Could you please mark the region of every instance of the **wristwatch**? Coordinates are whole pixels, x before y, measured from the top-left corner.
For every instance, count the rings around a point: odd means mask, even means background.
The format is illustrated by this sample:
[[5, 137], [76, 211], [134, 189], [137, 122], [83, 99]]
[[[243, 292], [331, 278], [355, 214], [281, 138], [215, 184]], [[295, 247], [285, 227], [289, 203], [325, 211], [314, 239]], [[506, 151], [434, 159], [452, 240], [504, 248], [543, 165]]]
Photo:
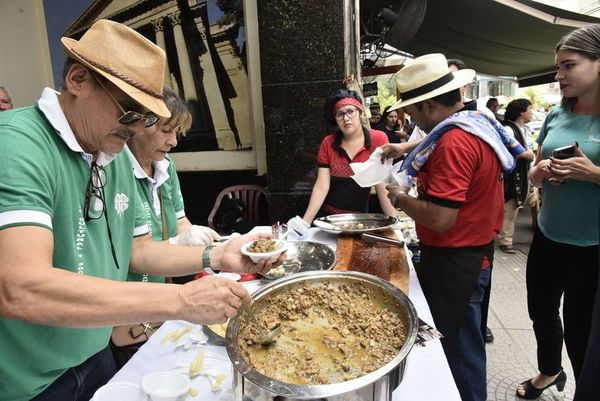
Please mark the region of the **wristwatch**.
[[208, 245], [210, 246], [206, 246], [202, 254], [202, 266], [204, 270], [205, 271], [209, 273], [219, 273], [220, 271], [219, 269], [215, 269], [210, 267], [212, 249], [216, 246], [212, 245]]

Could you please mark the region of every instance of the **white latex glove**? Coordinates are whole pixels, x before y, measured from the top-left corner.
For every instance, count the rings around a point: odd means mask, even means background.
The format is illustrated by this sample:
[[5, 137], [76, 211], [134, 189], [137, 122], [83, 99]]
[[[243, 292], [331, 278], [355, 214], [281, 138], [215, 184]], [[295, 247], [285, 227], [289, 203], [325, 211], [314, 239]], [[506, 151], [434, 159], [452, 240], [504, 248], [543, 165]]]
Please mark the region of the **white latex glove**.
[[221, 242], [219, 242], [214, 245], [218, 246], [222, 246], [227, 244], [232, 240], [242, 235], [240, 233], [235, 232], [227, 236], [222, 236], [221, 238]]
[[169, 243], [174, 245], [187, 246], [206, 246], [210, 245], [215, 241], [217, 241], [221, 239], [220, 235], [215, 231], [208, 227], [195, 225], [194, 224], [191, 228], [181, 233], [175, 237], [169, 239]]
[[288, 221], [287, 224], [288, 228], [292, 229], [298, 233], [299, 235], [303, 236], [307, 234], [310, 227], [310, 224], [304, 221], [301, 217], [297, 215]]

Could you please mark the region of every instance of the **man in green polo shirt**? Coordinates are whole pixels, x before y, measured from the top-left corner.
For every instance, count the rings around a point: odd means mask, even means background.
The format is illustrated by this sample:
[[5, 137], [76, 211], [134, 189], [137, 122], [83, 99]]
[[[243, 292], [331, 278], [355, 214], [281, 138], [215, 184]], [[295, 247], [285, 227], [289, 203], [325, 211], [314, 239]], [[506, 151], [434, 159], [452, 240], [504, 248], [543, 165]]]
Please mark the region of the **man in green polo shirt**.
[[127, 154], [120, 152], [127, 140], [170, 114], [162, 99], [165, 56], [162, 50], [130, 28], [108, 20], [99, 20], [78, 40], [62, 38], [63, 45], [69, 56], [64, 73], [63, 90], [59, 93], [46, 88], [35, 106], [0, 113], [0, 284], [0, 397], [3, 401], [46, 400], [89, 400], [95, 391], [114, 375], [114, 362], [107, 346], [112, 326], [137, 322], [182, 319], [197, 323], [223, 322], [235, 314], [243, 302], [252, 302], [249, 293], [238, 283], [212, 276], [183, 285], [175, 285], [124, 281], [129, 272], [168, 276], [189, 275], [207, 268], [225, 268], [246, 273], [267, 271], [272, 267], [267, 263], [254, 264], [238, 251], [244, 242], [258, 239], [259, 235], [242, 236], [221, 247], [180, 247], [153, 241], [145, 224], [145, 212], [136, 193], [135, 180]]

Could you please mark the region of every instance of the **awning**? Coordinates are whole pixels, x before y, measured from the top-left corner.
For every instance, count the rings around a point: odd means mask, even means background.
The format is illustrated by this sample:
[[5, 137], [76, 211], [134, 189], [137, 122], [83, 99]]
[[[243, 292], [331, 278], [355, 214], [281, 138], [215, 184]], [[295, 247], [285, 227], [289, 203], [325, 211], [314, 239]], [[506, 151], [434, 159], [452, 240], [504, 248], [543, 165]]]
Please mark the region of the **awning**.
[[[459, 58], [478, 72], [499, 76], [517, 76], [520, 86], [527, 86], [554, 81], [555, 70], [554, 49], [560, 37], [576, 28], [546, 21], [492, 0], [429, 0], [424, 20], [414, 39], [403, 49], [417, 56], [437, 52], [445, 54], [447, 58]], [[558, 17], [552, 21], [559, 22], [566, 20], [580, 21], [586, 23], [600, 23], [600, 19], [559, 9], [529, 0], [513, 0], [512, 3], [519, 3], [545, 14]]]

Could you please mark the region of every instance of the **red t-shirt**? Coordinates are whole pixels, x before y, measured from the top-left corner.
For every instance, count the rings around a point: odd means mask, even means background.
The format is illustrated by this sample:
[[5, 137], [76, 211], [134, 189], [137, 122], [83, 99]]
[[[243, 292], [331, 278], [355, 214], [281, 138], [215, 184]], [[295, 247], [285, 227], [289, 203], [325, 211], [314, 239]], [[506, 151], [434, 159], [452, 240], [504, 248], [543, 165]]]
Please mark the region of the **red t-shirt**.
[[367, 212], [370, 188], [362, 188], [350, 177], [355, 174], [350, 167], [350, 163], [367, 161], [376, 148], [388, 143], [387, 135], [383, 132], [376, 130], [365, 131], [364, 146], [351, 160], [346, 151], [341, 146], [341, 134], [331, 134], [322, 139], [317, 159], [319, 168], [329, 168], [331, 178], [329, 191], [324, 203], [323, 208], [327, 214], [354, 212]]
[[446, 247], [464, 247], [484, 245], [492, 241], [502, 226], [504, 201], [501, 165], [495, 153], [490, 146], [475, 136], [456, 128], [445, 133], [438, 142], [428, 161], [418, 174], [418, 199], [426, 199], [433, 203], [447, 207], [460, 208], [455, 225], [448, 232], [438, 233], [417, 224], [417, 232], [420, 240], [424, 245]]

